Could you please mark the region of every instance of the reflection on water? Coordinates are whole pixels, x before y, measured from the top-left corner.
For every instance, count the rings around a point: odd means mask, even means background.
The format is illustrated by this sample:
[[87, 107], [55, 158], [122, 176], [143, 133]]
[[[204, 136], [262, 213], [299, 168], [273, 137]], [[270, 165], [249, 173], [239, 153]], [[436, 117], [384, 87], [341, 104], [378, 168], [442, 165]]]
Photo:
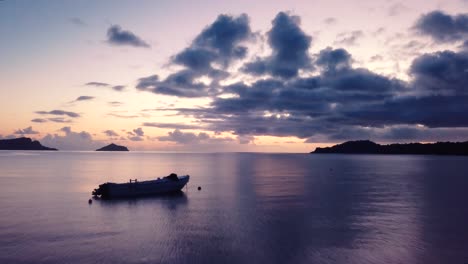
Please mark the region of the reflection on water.
[[[233, 153], [229, 154], [135, 153], [50, 152], [24, 156], [14, 152], [2, 152], [0, 160], [0, 263], [11, 263], [250, 263], [465, 263], [468, 259], [468, 213], [465, 206], [468, 164], [465, 157], [409, 156], [271, 154]], [[129, 178], [143, 180], [152, 179], [166, 175], [171, 172], [192, 175], [188, 188], [178, 195], [107, 201], [99, 199], [88, 205], [91, 190], [104, 182], [126, 182]]]

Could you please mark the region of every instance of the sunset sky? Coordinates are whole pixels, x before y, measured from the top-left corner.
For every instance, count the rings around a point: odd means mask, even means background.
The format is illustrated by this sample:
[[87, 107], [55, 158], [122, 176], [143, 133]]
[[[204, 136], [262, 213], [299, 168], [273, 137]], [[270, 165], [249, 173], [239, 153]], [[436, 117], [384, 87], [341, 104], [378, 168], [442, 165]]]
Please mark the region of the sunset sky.
[[39, 140], [44, 145], [64, 150], [92, 150], [111, 142], [127, 146], [132, 150], [179, 151], [238, 151], [309, 152], [316, 147], [349, 140], [368, 139], [381, 143], [400, 142], [468, 141], [468, 0], [423, 1], [333, 1], [262, 1], [42, 1], [2, 0], [0, 4], [0, 138], [27, 136]]

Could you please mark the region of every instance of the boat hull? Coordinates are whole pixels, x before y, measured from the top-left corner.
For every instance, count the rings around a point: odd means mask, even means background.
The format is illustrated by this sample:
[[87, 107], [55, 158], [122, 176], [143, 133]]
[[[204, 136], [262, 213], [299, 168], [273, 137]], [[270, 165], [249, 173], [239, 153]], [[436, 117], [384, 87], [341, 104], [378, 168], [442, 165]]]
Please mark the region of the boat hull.
[[104, 199], [124, 198], [135, 197], [147, 196], [172, 193], [181, 191], [182, 188], [187, 184], [189, 180], [189, 175], [177, 177], [177, 180], [164, 178], [156, 180], [149, 181], [122, 183], [109, 183], [101, 184], [98, 189], [93, 192], [93, 195], [98, 196]]

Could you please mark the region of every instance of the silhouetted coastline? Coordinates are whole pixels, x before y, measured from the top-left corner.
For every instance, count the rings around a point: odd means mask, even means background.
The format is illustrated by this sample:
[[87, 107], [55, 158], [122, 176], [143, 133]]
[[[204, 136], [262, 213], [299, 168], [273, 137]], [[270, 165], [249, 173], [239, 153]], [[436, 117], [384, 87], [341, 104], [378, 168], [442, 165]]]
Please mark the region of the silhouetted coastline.
[[407, 154], [430, 155], [468, 155], [468, 142], [448, 142], [426, 143], [428, 144], [418, 143], [397, 144], [381, 145], [368, 140], [360, 140], [358, 141], [349, 141], [330, 147], [321, 148], [319, 147], [314, 150], [311, 154], [330, 154], [334, 153], [339, 154]]
[[104, 147], [98, 149], [95, 151], [129, 151], [127, 147], [123, 146], [120, 146], [113, 143], [110, 144]]
[[39, 141], [32, 140], [31, 138], [21, 137], [22, 138], [6, 139], [0, 140], [0, 150], [42, 150], [55, 151], [58, 149], [43, 146]]

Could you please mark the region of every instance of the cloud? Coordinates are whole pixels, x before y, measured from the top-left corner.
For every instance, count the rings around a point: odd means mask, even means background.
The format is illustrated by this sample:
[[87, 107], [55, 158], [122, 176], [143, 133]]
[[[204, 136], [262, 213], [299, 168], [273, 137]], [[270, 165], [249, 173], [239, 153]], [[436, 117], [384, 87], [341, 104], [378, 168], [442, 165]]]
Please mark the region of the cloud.
[[12, 134], [10, 135], [6, 135], [4, 138], [2, 135], [0, 135], [0, 139], [13, 139], [18, 137]]
[[197, 71], [208, 72], [212, 69], [212, 63], [216, 58], [216, 54], [210, 50], [189, 48], [176, 55], [173, 59], [174, 63], [183, 65], [190, 69]]
[[260, 75], [269, 74], [276, 77], [289, 78], [296, 77], [300, 69], [310, 69], [311, 65], [308, 51], [311, 44], [312, 38], [303, 31], [300, 27], [300, 17], [283, 12], [279, 12], [272, 22], [272, 28], [267, 34], [269, 44], [272, 50], [272, 54], [268, 57], [264, 58], [257, 57], [254, 61], [245, 64], [241, 71], [255, 75]]
[[[217, 91], [216, 86], [219, 81], [229, 76], [225, 70], [233, 61], [244, 58], [247, 54], [248, 48], [243, 44], [254, 38], [250, 28], [248, 15], [243, 14], [239, 16], [219, 15], [215, 21], [203, 29], [201, 33], [197, 35], [188, 47], [171, 57], [171, 64], [183, 66], [184, 68], [170, 74], [164, 79], [160, 79], [158, 75], [152, 75], [138, 79], [136, 89], [143, 91], [149, 91], [154, 93], [182, 97], [203, 97], [215, 94]], [[198, 80], [203, 77], [209, 80], [210, 84], [208, 85]]]
[[214, 23], [204, 29], [195, 39], [192, 44], [192, 47], [208, 49], [215, 52], [216, 56], [216, 60], [220, 62], [223, 66], [227, 66], [233, 59], [244, 58], [247, 52], [247, 47], [240, 44], [252, 37], [249, 22], [249, 17], [245, 14], [241, 14], [240, 16], [236, 17], [228, 15], [220, 15]]
[[304, 143], [333, 142], [339, 142], [351, 139], [365, 139], [378, 140], [382, 142], [425, 142], [448, 141], [466, 141], [466, 136], [468, 133], [468, 128], [428, 128], [423, 126], [413, 125], [393, 125], [395, 126], [373, 127], [361, 127], [357, 126], [353, 127], [344, 127], [329, 135], [325, 138], [322, 136], [314, 136], [307, 139]]
[[116, 91], [120, 91], [119, 92], [124, 90], [125, 88], [125, 86], [123, 85], [114, 85], [116, 86], [112, 86], [112, 89]]
[[325, 19], [324, 18], [323, 22], [328, 25], [335, 25], [337, 23], [337, 19], [333, 17], [329, 17]]
[[337, 36], [337, 40], [335, 40], [334, 44], [340, 45], [353, 46], [357, 44], [357, 41], [363, 37], [364, 37], [364, 32], [360, 30], [356, 30], [354, 31], [341, 33]]
[[239, 142], [239, 144], [248, 144], [255, 141], [255, 137], [254, 136], [246, 135], [239, 135], [237, 138]]
[[138, 129], [134, 129], [133, 132], [134, 133], [138, 136], [144, 136], [144, 130], [143, 132], [142, 128], [136, 128]]
[[213, 93], [209, 85], [203, 84], [205, 83], [194, 81], [199, 75], [193, 71], [187, 70], [183, 70], [170, 75], [163, 81], [159, 81], [159, 77], [157, 75], [153, 75], [146, 77], [140, 78], [136, 87], [138, 90], [145, 91], [150, 91], [154, 93], [174, 96], [191, 98], [198, 97], [202, 97], [207, 96]]
[[175, 131], [169, 132], [167, 136], [161, 136], [157, 138], [160, 141], [167, 141], [174, 142], [178, 144], [188, 145], [193, 144], [209, 143], [211, 144], [215, 143], [230, 142], [234, 140], [231, 138], [226, 138], [212, 137], [206, 133], [202, 132], [197, 134], [190, 132], [183, 132], [178, 129], [173, 130]]
[[141, 116], [139, 115], [125, 115], [114, 113], [109, 113], [106, 115], [115, 117], [120, 118], [128, 119], [137, 118]]
[[102, 132], [109, 137], [118, 137], [119, 135], [118, 133], [112, 130], [106, 130]]
[[110, 84], [101, 82], [89, 82], [84, 85], [90, 86], [103, 87], [107, 87], [111, 86]]
[[23, 129], [19, 129], [15, 131], [14, 130], [14, 134], [21, 135], [32, 135], [39, 134], [39, 132], [38, 131], [34, 131], [31, 126], [28, 127]]
[[89, 101], [95, 99], [95, 97], [91, 96], [80, 96], [75, 99], [75, 100], [68, 102], [71, 106], [72, 105], [75, 103], [83, 101]]
[[124, 104], [123, 102], [116, 101], [112, 101], [107, 103], [109, 104], [109, 105], [113, 107], [115, 107], [120, 106]]
[[145, 140], [141, 137], [137, 136], [132, 136], [127, 138], [130, 140], [133, 141], [141, 141]]
[[77, 26], [83, 27], [88, 25], [81, 19], [77, 17], [73, 17], [69, 19], [69, 22]]
[[381, 104], [364, 106], [359, 109], [351, 110], [345, 113], [346, 117], [354, 123], [360, 125], [375, 126], [409, 124], [420, 124], [429, 127], [468, 127], [468, 118], [466, 115], [468, 108], [465, 102], [468, 100], [468, 96], [456, 96], [430, 95], [432, 96], [414, 97], [406, 97], [387, 100]]
[[107, 31], [107, 41], [109, 44], [122, 46], [123, 45], [129, 46], [146, 48], [150, 48], [150, 45], [148, 44], [139, 37], [130, 31], [124, 30], [118, 25], [112, 25]]
[[376, 62], [381, 61], [383, 60], [383, 56], [378, 54], [371, 56], [370, 59], [371, 62]]
[[55, 118], [48, 118], [49, 121], [57, 123], [72, 123], [72, 120], [59, 117]]
[[[372, 113], [372, 109], [385, 108], [385, 104], [403, 96], [407, 93], [409, 84], [400, 80], [377, 74], [363, 68], [353, 68], [351, 64], [352, 57], [346, 50], [327, 48], [312, 57], [320, 74], [310, 77], [300, 77], [287, 80], [265, 79], [248, 84], [241, 82], [223, 87], [225, 93], [235, 95], [228, 97], [215, 97], [209, 108], [201, 109], [179, 109], [181, 114], [196, 118], [208, 130], [218, 132], [232, 132], [240, 137], [241, 142], [251, 142], [243, 139], [258, 135], [287, 136], [293, 136], [301, 138], [308, 138], [319, 135], [326, 139], [330, 138], [326, 135], [335, 135], [342, 127], [371, 126], [394, 125], [399, 123], [385, 115], [360, 116], [364, 113]], [[389, 113], [396, 117], [401, 116], [401, 109], [393, 108]]]
[[460, 47], [462, 49], [466, 51], [468, 51], [468, 40], [467, 40], [465, 41], [464, 41]]
[[131, 131], [127, 132], [128, 136], [128, 139], [132, 141], [143, 141], [144, 131], [143, 132], [142, 128], [136, 128]]
[[112, 85], [108, 83], [100, 82], [89, 82], [84, 85], [88, 86], [103, 87], [108, 87], [116, 91], [120, 92], [124, 90], [126, 86], [122, 85]]
[[429, 36], [433, 38], [436, 42], [450, 42], [462, 40], [466, 40], [468, 36], [468, 14], [449, 15], [442, 11], [436, 10], [429, 13], [422, 15], [416, 22], [414, 27], [420, 34]]
[[91, 134], [85, 131], [77, 132], [72, 131], [72, 127], [66, 126], [68, 127], [63, 127], [58, 131], [63, 135], [57, 134], [48, 134], [40, 140], [41, 144], [48, 146], [52, 146], [61, 150], [93, 150], [101, 146], [103, 142], [93, 140]]
[[211, 71], [212, 67], [212, 63], [217, 63], [226, 68], [233, 60], [244, 58], [247, 54], [247, 47], [242, 44], [253, 38], [249, 23], [249, 18], [245, 13], [237, 17], [223, 14], [218, 16], [216, 20], [210, 25], [204, 28], [200, 34], [196, 36], [190, 46], [173, 57], [173, 62], [185, 66], [189, 69], [197, 72], [202, 71], [202, 72]]
[[44, 115], [64, 115], [68, 116], [72, 118], [76, 118], [80, 117], [80, 114], [73, 112], [61, 110], [53, 110], [51, 111], [38, 111], [34, 112], [37, 114]]
[[385, 27], [380, 27], [373, 32], [372, 33], [373, 36], [375, 37], [379, 36], [383, 34], [387, 31]]
[[317, 65], [323, 67], [325, 71], [332, 72], [341, 71], [339, 70], [350, 68], [351, 62], [351, 55], [344, 49], [333, 49], [329, 47], [319, 52], [315, 62]]
[[162, 128], [179, 129], [199, 129], [203, 127], [199, 125], [178, 124], [172, 123], [168, 123], [150, 122], [146, 122], [142, 124], [143, 126], [152, 127]]
[[[224, 132], [235, 135], [239, 143], [252, 144], [257, 136], [297, 137], [312, 142], [332, 142], [360, 138], [372, 138], [376, 140], [428, 140], [437, 138], [437, 133], [441, 133], [441, 138], [468, 136], [468, 91], [466, 87], [468, 80], [468, 52], [462, 49], [458, 51], [443, 51], [416, 55], [410, 64], [408, 80], [403, 80], [374, 72], [364, 67], [357, 67], [350, 53], [344, 48], [327, 48], [308, 54], [312, 38], [300, 29], [299, 18], [286, 13], [280, 12], [273, 21], [271, 30], [265, 34], [272, 50], [269, 56], [249, 58], [241, 68], [243, 73], [235, 75], [237, 82], [199, 82], [200, 76], [208, 77], [213, 69], [223, 70], [214, 49], [203, 55], [185, 49], [172, 58], [184, 69], [173, 73], [161, 80], [157, 75], [140, 78], [137, 89], [158, 93], [189, 97], [207, 96], [211, 100], [203, 107], [161, 108], [157, 111], [175, 111], [180, 115], [195, 119], [192, 124], [179, 124], [146, 122], [141, 125], [163, 128], [174, 129], [158, 140], [187, 144], [208, 144], [213, 137], [205, 132], [211, 132], [217, 135]], [[357, 39], [363, 36], [362, 32], [354, 31], [341, 35], [343, 40], [350, 37], [346, 44], [355, 44]], [[409, 40], [401, 44], [404, 49], [422, 49], [426, 44], [419, 41]], [[184, 132], [183, 129], [202, 129], [202, 133]], [[127, 136], [143, 139], [132, 131]], [[374, 55], [372, 60], [380, 60], [379, 54]], [[226, 69], [227, 74], [234, 69]]]
[[407, 6], [400, 2], [396, 2], [391, 5], [388, 10], [388, 15], [391, 16], [397, 16], [404, 12], [409, 11], [409, 8]]
[[37, 118], [33, 119], [32, 118], [31, 122], [39, 123], [43, 123], [47, 122], [47, 119]]
[[61, 117], [56, 117], [54, 118], [46, 118], [48, 119], [38, 118], [32, 119], [31, 122], [40, 123], [45, 123], [51, 121], [49, 122], [62, 123], [72, 123], [72, 120], [63, 118]]
[[427, 92], [438, 94], [464, 95], [468, 94], [466, 86], [468, 82], [468, 52], [462, 52], [444, 51], [427, 54], [423, 54], [414, 60], [410, 68], [410, 73], [414, 78], [414, 84], [418, 91]]
[[93, 99], [96, 97], [90, 96], [80, 96], [76, 99], [74, 100], [77, 101], [88, 101]]

